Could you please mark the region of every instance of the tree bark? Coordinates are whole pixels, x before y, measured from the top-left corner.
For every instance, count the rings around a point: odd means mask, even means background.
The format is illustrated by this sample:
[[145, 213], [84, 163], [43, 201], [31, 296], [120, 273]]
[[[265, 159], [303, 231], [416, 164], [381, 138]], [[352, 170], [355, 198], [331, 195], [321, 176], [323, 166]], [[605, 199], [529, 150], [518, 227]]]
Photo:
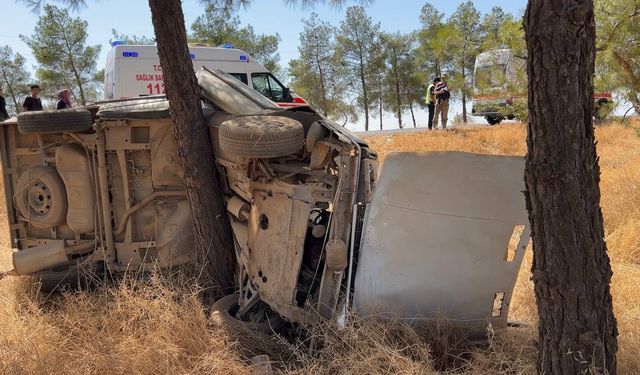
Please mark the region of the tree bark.
[[415, 127], [416, 129], [417, 125], [416, 120], [413, 108], [413, 103], [411, 100], [409, 103], [409, 107], [412, 119], [414, 129]]
[[365, 76], [364, 67], [364, 63], [362, 57], [362, 51], [360, 52], [359, 75], [359, 79], [360, 77], [362, 87], [363, 103], [365, 114], [365, 131], [369, 131], [369, 101], [368, 97], [366, 80]]
[[[466, 94], [465, 87], [463, 87], [462, 94], [462, 119], [463, 123], [467, 124], [467, 98]], [[462, 67], [462, 71], [463, 83], [464, 81], [466, 86], [466, 73], [464, 65]]]
[[226, 293], [233, 291], [235, 285], [234, 281], [235, 257], [232, 234], [229, 220], [218, 180], [210, 135], [201, 110], [200, 91], [190, 58], [182, 9], [180, 0], [149, 0], [160, 60], [163, 71], [167, 96], [170, 104], [173, 132], [177, 143], [178, 157], [184, 172], [185, 186], [192, 213], [194, 238], [196, 255], [203, 266], [207, 277]]
[[609, 285], [612, 273], [604, 239], [603, 220], [600, 207], [599, 170], [592, 120], [593, 106], [593, 79], [595, 55], [595, 25], [592, 0], [529, 0], [524, 22], [528, 55], [527, 67], [529, 80], [528, 93], [529, 118], [527, 144], [528, 150], [525, 175], [527, 207], [532, 228], [534, 259], [532, 268], [539, 319], [538, 359], [537, 366], [538, 373], [551, 374], [616, 373], [617, 331]]

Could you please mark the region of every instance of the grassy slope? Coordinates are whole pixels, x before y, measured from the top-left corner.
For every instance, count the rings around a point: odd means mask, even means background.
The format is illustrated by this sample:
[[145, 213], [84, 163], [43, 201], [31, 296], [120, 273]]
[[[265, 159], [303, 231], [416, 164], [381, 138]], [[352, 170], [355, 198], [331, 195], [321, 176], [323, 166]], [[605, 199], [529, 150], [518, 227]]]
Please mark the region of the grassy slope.
[[[355, 321], [347, 330], [329, 336], [322, 356], [312, 357], [299, 345], [257, 337], [238, 343], [230, 333], [210, 319], [198, 298], [194, 287], [169, 281], [160, 274], [147, 284], [124, 284], [118, 288], [72, 294], [47, 300], [37, 294], [26, 278], [6, 278], [0, 282], [0, 373], [12, 374], [29, 373], [241, 373], [251, 371], [246, 357], [264, 352], [287, 360], [276, 364], [280, 370], [293, 373], [368, 373], [381, 372], [404, 373], [435, 373], [434, 367], [444, 362], [455, 363], [457, 373], [535, 373], [535, 303], [529, 278], [530, 258], [528, 254], [519, 277], [511, 310], [511, 318], [531, 324], [529, 328], [513, 330], [493, 340], [489, 348], [461, 354], [453, 351], [449, 337], [441, 332], [424, 336], [397, 322], [383, 326], [376, 322]], [[632, 126], [608, 125], [597, 129], [598, 147], [602, 172], [602, 204], [605, 220], [607, 241], [614, 270], [612, 289], [620, 333], [619, 373], [640, 373], [640, 285], [640, 153], [639, 122]], [[372, 137], [368, 141], [382, 156], [395, 151], [455, 150], [495, 154], [524, 155], [526, 148], [524, 143], [525, 133], [521, 126], [505, 125], [496, 127], [455, 131]], [[0, 269], [7, 269], [10, 263], [10, 245], [7, 233], [1, 232]], [[5, 207], [0, 207], [0, 228], [6, 228]], [[452, 356], [463, 358], [452, 362]]]

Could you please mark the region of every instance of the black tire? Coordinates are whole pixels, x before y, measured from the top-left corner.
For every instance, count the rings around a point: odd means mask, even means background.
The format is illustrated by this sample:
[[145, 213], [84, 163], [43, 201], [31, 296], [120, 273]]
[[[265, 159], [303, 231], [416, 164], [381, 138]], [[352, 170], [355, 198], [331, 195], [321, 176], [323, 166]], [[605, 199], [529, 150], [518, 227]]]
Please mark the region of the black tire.
[[20, 113], [17, 118], [19, 132], [23, 134], [51, 134], [65, 132], [82, 132], [91, 129], [92, 124], [91, 113], [85, 109], [64, 109], [66, 110], [48, 111], [33, 111]]
[[225, 296], [215, 302], [212, 307], [212, 313], [211, 317], [214, 322], [223, 324], [228, 328], [238, 333], [247, 332], [259, 332], [265, 334], [271, 334], [281, 323], [279, 319], [274, 319], [271, 323], [270, 321], [258, 322], [250, 322], [241, 320], [235, 317], [235, 315], [238, 309], [238, 303], [239, 295], [237, 293]]
[[612, 111], [612, 109], [608, 106], [610, 106], [610, 102], [602, 99], [595, 103], [594, 110], [594, 118], [597, 120], [605, 120]]
[[251, 158], [274, 158], [292, 155], [301, 151], [304, 143], [304, 130], [302, 124], [295, 120], [284, 117], [272, 116], [245, 116], [224, 121], [220, 126], [219, 133], [219, 140], [221, 149], [230, 154], [237, 156]]
[[71, 266], [62, 270], [51, 270], [41, 271], [34, 274], [32, 276], [33, 281], [37, 283], [41, 292], [49, 294], [50, 293], [65, 291], [76, 290], [86, 286], [83, 276], [77, 266]]
[[55, 169], [47, 166], [38, 165], [30, 168], [19, 177], [15, 197], [15, 204], [23, 218], [32, 225], [39, 228], [48, 228], [62, 224], [66, 221], [68, 206], [66, 191], [63, 180]]
[[92, 267], [83, 267], [76, 264], [63, 267], [59, 267], [49, 270], [40, 271], [31, 276], [32, 280], [37, 283], [40, 291], [48, 294], [66, 291], [75, 291], [89, 288], [97, 285], [105, 280], [106, 271], [103, 262], [98, 262]]
[[486, 118], [487, 122], [491, 125], [496, 125], [501, 123], [503, 119], [501, 116], [486, 116]]

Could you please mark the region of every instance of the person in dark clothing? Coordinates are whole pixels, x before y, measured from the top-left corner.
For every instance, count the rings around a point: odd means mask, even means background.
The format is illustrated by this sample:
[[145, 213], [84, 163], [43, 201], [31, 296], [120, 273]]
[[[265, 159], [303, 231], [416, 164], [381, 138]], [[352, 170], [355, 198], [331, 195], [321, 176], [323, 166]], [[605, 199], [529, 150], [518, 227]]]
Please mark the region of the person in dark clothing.
[[23, 111], [39, 111], [43, 110], [41, 99], [39, 97], [40, 91], [40, 87], [37, 85], [31, 85], [31, 96], [26, 97], [23, 106]]
[[58, 97], [57, 110], [66, 109], [68, 109], [72, 107], [71, 98], [71, 94], [69, 90], [65, 89], [58, 92]]
[[442, 130], [446, 129], [448, 118], [450, 92], [447, 85], [447, 77], [448, 76], [444, 75], [441, 77], [441, 81], [436, 84], [435, 92], [434, 93], [436, 97], [436, 102], [434, 118], [434, 127], [437, 128], [440, 116], [442, 121]]
[[426, 95], [425, 100], [428, 106], [428, 129], [432, 131], [434, 113], [436, 101], [435, 93], [436, 85], [440, 82], [440, 78], [436, 77], [433, 81], [433, 83], [428, 86]]
[[10, 117], [6, 109], [6, 101], [3, 95], [3, 89], [4, 88], [0, 87], [0, 122], [2, 122]]

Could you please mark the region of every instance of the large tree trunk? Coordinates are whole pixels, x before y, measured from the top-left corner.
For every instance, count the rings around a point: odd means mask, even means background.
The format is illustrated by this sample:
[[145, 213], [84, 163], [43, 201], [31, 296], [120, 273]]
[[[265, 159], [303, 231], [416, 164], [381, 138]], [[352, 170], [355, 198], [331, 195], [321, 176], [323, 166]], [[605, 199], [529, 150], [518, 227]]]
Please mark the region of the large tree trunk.
[[525, 175], [527, 203], [532, 229], [534, 256], [532, 270], [539, 316], [538, 373], [550, 374], [616, 373], [617, 330], [609, 286], [612, 273], [604, 239], [603, 222], [600, 206], [599, 171], [592, 120], [593, 106], [593, 80], [595, 53], [595, 24], [593, 12], [593, 0], [529, 0], [525, 18], [525, 29], [528, 55], [529, 101], [528, 150]]
[[180, 0], [149, 0], [160, 60], [163, 71], [171, 112], [172, 126], [178, 149], [178, 157], [184, 172], [185, 185], [188, 199], [191, 207], [196, 253], [210, 279], [225, 292], [233, 292], [234, 280], [235, 256], [231, 229], [222, 194], [219, 186], [214, 157], [208, 129], [201, 111], [200, 89], [197, 83], [189, 53], [183, 14]]

